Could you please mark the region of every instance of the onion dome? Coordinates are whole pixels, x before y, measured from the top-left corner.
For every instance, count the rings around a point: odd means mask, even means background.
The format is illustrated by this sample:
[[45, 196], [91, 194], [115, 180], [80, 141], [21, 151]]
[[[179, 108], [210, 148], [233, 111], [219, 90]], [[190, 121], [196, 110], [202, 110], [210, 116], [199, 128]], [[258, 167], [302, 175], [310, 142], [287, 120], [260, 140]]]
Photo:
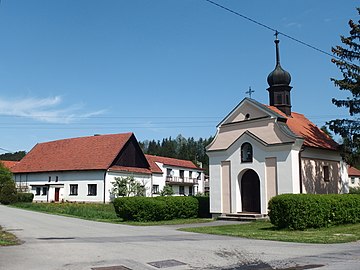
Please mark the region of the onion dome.
[[279, 45], [278, 46], [279, 42], [277, 36], [275, 40], [276, 48], [276, 66], [274, 70], [268, 75], [267, 80], [268, 83], [271, 88], [271, 86], [282, 85], [290, 85], [291, 79], [290, 73], [286, 71], [282, 68], [280, 64]]

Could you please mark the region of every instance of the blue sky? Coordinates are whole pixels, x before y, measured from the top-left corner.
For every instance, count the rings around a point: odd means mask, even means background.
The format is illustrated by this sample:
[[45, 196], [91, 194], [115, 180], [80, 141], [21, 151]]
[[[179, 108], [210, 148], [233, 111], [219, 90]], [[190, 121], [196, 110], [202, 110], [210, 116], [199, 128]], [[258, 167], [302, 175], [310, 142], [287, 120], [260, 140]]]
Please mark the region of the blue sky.
[[[52, 0], [1, 0], [0, 11], [0, 147], [11, 151], [29, 150], [37, 143], [66, 138], [100, 134], [134, 132], [138, 140], [159, 139], [180, 134], [186, 137], [204, 138], [215, 134], [217, 125], [245, 96], [249, 86], [256, 92], [251, 96], [258, 101], [268, 105], [267, 76], [275, 67], [274, 33], [201, 0]], [[350, 18], [357, 19], [356, 2], [351, 0], [335, 1], [290, 1], [282, 0], [260, 1], [215, 0], [216, 2], [291, 36], [328, 52], [332, 46], [341, 44], [339, 36], [350, 33], [347, 23]], [[332, 118], [345, 116], [347, 111], [336, 108], [331, 102], [332, 97], [346, 97], [330, 81], [330, 77], [340, 78], [341, 74], [329, 57], [279, 35], [280, 43], [281, 64], [292, 76], [292, 110], [302, 113], [319, 126]]]

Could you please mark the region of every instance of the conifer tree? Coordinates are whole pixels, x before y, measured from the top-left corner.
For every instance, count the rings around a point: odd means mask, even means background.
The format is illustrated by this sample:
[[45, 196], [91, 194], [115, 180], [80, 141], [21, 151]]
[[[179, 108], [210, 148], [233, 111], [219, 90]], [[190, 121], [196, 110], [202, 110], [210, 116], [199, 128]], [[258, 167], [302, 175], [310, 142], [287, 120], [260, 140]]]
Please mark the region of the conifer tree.
[[[350, 37], [340, 36], [342, 44], [344, 45], [331, 48], [333, 53], [337, 57], [332, 59], [332, 61], [341, 71], [343, 78], [339, 79], [331, 78], [335, 86], [342, 90], [349, 91], [349, 96], [345, 99], [332, 99], [332, 103], [338, 107], [342, 107], [348, 109], [350, 117], [343, 119], [337, 119], [326, 122], [332, 132], [341, 136], [343, 141], [341, 147], [343, 157], [348, 164], [359, 167], [360, 165], [360, 125], [359, 121], [360, 105], [360, 68], [359, 64], [360, 56], [360, 20], [357, 22], [349, 19], [350, 33]], [[357, 7], [358, 15], [360, 15], [360, 8]]]

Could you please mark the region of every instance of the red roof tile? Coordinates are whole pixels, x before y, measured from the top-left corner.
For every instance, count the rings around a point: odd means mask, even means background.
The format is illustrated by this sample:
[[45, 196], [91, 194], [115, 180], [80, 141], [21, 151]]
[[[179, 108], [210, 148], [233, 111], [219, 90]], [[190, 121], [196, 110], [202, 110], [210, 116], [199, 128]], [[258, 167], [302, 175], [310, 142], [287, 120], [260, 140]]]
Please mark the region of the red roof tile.
[[267, 106], [268, 108], [286, 118], [287, 119], [286, 123], [293, 133], [303, 138], [304, 138], [304, 145], [311, 147], [327, 149], [332, 150], [337, 150], [338, 144], [329, 136], [321, 130], [313, 123], [302, 114], [294, 112], [291, 113], [291, 117], [287, 116], [281, 111], [277, 108], [273, 106]]
[[187, 168], [191, 169], [202, 170], [202, 169], [198, 167], [191, 161], [178, 159], [165, 157], [150, 155], [145, 155], [149, 162], [157, 162], [165, 164], [163, 165], [168, 165], [170, 166]]
[[12, 168], [19, 162], [17, 161], [10, 161], [0, 160], [0, 161], [4, 166], [10, 170], [12, 170]]
[[109, 171], [117, 171], [126, 172], [139, 173], [146, 174], [150, 174], [153, 172], [149, 169], [145, 168], [132, 167], [120, 166], [115, 165], [117, 166], [111, 166], [109, 169]]
[[103, 135], [66, 139], [37, 144], [13, 169], [14, 173], [36, 172], [59, 171], [86, 170], [107, 170], [126, 143], [133, 135], [133, 133], [125, 133], [121, 134]]
[[349, 167], [348, 170], [348, 175], [351, 176], [360, 176], [360, 170], [357, 169], [353, 167]]

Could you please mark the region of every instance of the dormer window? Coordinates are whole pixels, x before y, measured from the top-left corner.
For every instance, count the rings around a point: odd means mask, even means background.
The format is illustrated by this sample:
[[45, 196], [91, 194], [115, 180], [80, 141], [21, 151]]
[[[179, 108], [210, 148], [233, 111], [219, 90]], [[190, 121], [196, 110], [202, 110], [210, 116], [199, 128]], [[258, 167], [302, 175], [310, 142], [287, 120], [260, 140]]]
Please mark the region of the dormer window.
[[252, 146], [251, 144], [246, 142], [247, 143], [243, 143], [241, 147], [241, 162], [244, 163], [248, 162], [252, 162], [253, 157], [253, 153]]

